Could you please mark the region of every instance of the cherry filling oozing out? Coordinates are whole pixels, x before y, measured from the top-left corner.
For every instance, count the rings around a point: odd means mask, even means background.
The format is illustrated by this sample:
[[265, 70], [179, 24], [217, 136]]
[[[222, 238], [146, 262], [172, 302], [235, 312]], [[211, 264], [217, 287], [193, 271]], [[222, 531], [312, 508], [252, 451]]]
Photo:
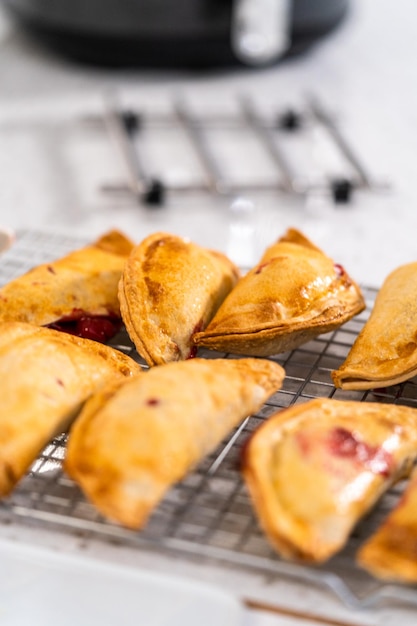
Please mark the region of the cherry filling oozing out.
[[[204, 330], [204, 321], [201, 319], [195, 326], [192, 333], [191, 337], [195, 334]], [[191, 359], [196, 357], [197, 356], [198, 348], [197, 346], [192, 346], [190, 349], [189, 355], [188, 355], [187, 359]]]
[[393, 463], [393, 457], [389, 452], [380, 446], [373, 446], [359, 439], [356, 434], [342, 427], [336, 427], [331, 431], [329, 444], [332, 453], [338, 456], [352, 459], [374, 473], [386, 476], [390, 474]]
[[64, 317], [52, 323], [47, 325], [47, 327], [74, 335], [80, 337], [90, 339], [102, 343], [109, 341], [120, 329], [122, 325], [121, 319], [115, 316], [97, 316], [83, 314]]
[[337, 263], [334, 264], [334, 269], [336, 273], [339, 278], [344, 276], [346, 274], [345, 270], [343, 266]]

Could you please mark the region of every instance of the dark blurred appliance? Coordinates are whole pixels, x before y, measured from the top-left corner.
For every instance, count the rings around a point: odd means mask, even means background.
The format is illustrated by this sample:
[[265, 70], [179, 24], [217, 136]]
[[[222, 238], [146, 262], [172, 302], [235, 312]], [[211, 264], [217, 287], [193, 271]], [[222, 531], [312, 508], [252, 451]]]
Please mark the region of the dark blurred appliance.
[[79, 61], [107, 66], [142, 67], [211, 67], [233, 65], [262, 66], [269, 65], [284, 57], [303, 52], [338, 25], [347, 12], [348, 0], [2, 0], [23, 26], [50, 48]]

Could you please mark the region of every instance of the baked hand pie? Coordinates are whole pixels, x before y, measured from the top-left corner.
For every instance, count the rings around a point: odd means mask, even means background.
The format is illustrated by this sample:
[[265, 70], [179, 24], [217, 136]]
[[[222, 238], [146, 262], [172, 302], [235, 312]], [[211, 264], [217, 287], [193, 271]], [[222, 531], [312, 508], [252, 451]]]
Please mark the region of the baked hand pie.
[[127, 527], [138, 529], [144, 526], [148, 517], [170, 487], [185, 476], [188, 471], [215, 448], [246, 416], [258, 410], [270, 395], [280, 388], [285, 372], [277, 363], [258, 359], [244, 359], [236, 360], [196, 358], [188, 361], [174, 362], [155, 367], [125, 384], [116, 384], [92, 397], [71, 429], [64, 467], [68, 473], [80, 486], [87, 498], [107, 517]]
[[31, 323], [40, 326], [49, 326], [81, 336], [104, 341], [110, 337], [120, 327], [120, 309], [118, 299], [118, 284], [126, 259], [134, 244], [120, 232], [114, 230], [108, 232], [92, 244], [75, 251], [55, 261], [37, 266], [23, 275], [11, 281], [0, 289], [0, 321], [18, 321]]
[[363, 544], [357, 555], [357, 560], [360, 566], [376, 577], [383, 579], [407, 583], [417, 583], [417, 470], [414, 470], [406, 489], [396, 508], [392, 511], [384, 522], [370, 538]]
[[344, 546], [353, 528], [363, 515], [368, 512], [392, 483], [409, 472], [417, 451], [417, 411], [405, 406], [326, 399], [315, 399], [299, 405], [295, 405], [272, 416], [252, 435], [243, 451], [242, 471], [261, 525], [271, 543], [284, 558], [312, 562], [324, 562]]
[[417, 262], [398, 267], [385, 280], [377, 296], [369, 318], [353, 345], [345, 361], [340, 368], [331, 373], [335, 386], [345, 389], [371, 389], [389, 386], [408, 380], [417, 374]]
[[364, 309], [365, 304], [360, 289], [342, 268], [334, 262], [297, 230], [289, 229], [285, 235], [266, 251], [259, 264], [242, 277], [236, 286], [225, 300], [206, 329], [194, 334], [193, 340], [196, 345], [227, 352], [257, 356], [268, 356], [292, 349], [321, 334], [335, 329]]
[[223, 300], [235, 284], [238, 277], [238, 269], [228, 258], [221, 253], [206, 249], [177, 236], [164, 233], [156, 233], [149, 236], [133, 250], [125, 266], [119, 288], [119, 298], [122, 317], [130, 337], [139, 353], [150, 366], [186, 359], [194, 355], [196, 351], [191, 342], [191, 335], [205, 327]]
[[88, 396], [110, 381], [128, 377], [141, 371], [140, 366], [127, 356], [111, 348], [92, 341], [53, 330], [19, 322], [0, 323], [0, 377], [2, 384], [0, 411], [0, 496], [7, 495], [26, 472], [39, 453], [55, 435], [64, 432]]

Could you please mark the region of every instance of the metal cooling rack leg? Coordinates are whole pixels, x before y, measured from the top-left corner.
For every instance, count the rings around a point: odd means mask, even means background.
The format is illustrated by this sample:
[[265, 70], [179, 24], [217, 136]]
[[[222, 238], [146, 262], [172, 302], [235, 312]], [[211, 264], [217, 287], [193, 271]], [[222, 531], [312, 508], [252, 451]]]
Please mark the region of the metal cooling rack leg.
[[129, 118], [124, 118], [120, 108], [117, 104], [115, 97], [108, 97], [105, 102], [105, 110], [104, 115], [106, 124], [110, 135], [113, 139], [118, 149], [123, 161], [128, 177], [128, 186], [134, 197], [148, 205], [159, 205], [163, 204], [165, 196], [165, 188], [162, 181], [149, 177], [138, 152], [132, 139], [132, 134], [134, 130], [130, 125]]
[[355, 171], [360, 185], [364, 188], [371, 189], [373, 186], [371, 179], [363, 164], [362, 164], [353, 150], [341, 133], [340, 130], [332, 118], [319, 102], [316, 98], [310, 98], [309, 106], [314, 117], [327, 131], [339, 149]]

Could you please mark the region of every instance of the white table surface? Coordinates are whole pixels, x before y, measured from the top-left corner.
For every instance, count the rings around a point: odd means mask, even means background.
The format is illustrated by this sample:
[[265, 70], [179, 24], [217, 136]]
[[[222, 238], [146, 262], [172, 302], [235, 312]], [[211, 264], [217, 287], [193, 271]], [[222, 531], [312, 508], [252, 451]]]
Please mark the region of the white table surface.
[[[417, 135], [416, 3], [412, 0], [395, 3], [388, 0], [356, 0], [344, 25], [303, 56], [267, 69], [198, 73], [180, 72], [100, 71], [73, 66], [43, 51], [17, 31], [14, 25], [0, 12], [0, 133], [3, 146], [0, 150], [0, 224], [14, 229], [27, 228], [92, 237], [115, 225], [138, 240], [153, 230], [161, 229], [189, 236], [197, 242], [237, 254], [239, 262], [253, 262], [265, 245], [277, 238], [289, 225], [300, 228], [363, 284], [379, 286], [388, 273], [400, 264], [416, 260], [417, 204], [416, 167]], [[154, 212], [129, 202], [105, 201], [90, 194], [81, 183], [77, 186], [51, 173], [51, 153], [39, 151], [32, 129], [26, 134], [22, 128], [35, 119], [53, 119], [101, 110], [103, 92], [109, 88], [117, 88], [126, 102], [161, 109], [178, 90], [198, 107], [221, 103], [228, 107], [241, 92], [254, 94], [261, 99], [291, 104], [302, 100], [305, 93], [314, 92], [336, 113], [341, 124], [373, 175], [388, 178], [392, 185], [390, 193], [358, 192], [351, 207], [339, 208], [326, 201], [307, 202], [274, 196], [257, 199], [251, 221], [251, 242], [234, 241], [233, 221], [225, 203], [220, 210], [205, 198], [180, 201]], [[92, 542], [82, 550], [102, 560], [144, 566], [157, 571], [177, 571], [184, 576], [197, 577], [243, 597], [253, 597], [357, 624], [414, 624], [416, 614], [392, 609], [358, 613], [345, 610], [334, 598], [285, 580], [273, 582], [218, 568], [187, 564]], [[79, 550], [78, 541], [24, 528], [0, 527], [0, 537], [48, 545], [58, 550]], [[245, 625], [281, 626], [309, 622], [252, 611], [245, 616]], [[72, 155], [87, 173], [98, 165], [93, 147], [80, 155], [75, 147]], [[113, 166], [104, 158], [100, 166], [113, 172]]]

